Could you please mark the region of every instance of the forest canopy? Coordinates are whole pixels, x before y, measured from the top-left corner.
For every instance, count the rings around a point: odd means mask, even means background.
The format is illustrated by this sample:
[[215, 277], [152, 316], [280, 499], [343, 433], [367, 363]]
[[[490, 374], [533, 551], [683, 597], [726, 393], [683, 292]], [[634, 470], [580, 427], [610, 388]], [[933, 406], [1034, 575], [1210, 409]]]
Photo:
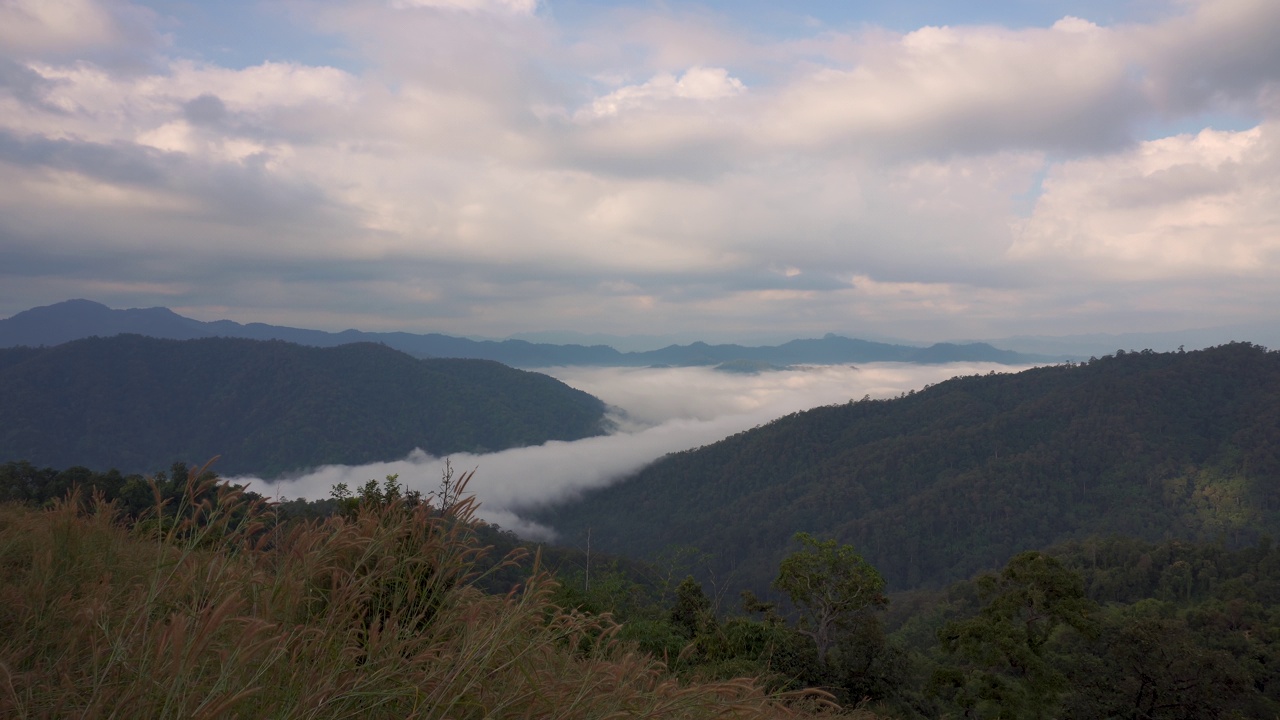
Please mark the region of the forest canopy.
[[895, 589], [941, 585], [1002, 564], [1017, 553], [1091, 535], [1124, 534], [1155, 541], [1171, 537], [1245, 545], [1280, 529], [1280, 354], [1243, 342], [1195, 352], [1123, 352], [1085, 362], [1042, 367], [1018, 373], [960, 377], [894, 399], [858, 401], [796, 413], [705, 447], [667, 456], [626, 480], [535, 515], [574, 543], [591, 527], [598, 548], [639, 557], [655, 557], [670, 545], [690, 546], [713, 556], [716, 577], [761, 592], [766, 590], [791, 535], [801, 530], [855, 545]]

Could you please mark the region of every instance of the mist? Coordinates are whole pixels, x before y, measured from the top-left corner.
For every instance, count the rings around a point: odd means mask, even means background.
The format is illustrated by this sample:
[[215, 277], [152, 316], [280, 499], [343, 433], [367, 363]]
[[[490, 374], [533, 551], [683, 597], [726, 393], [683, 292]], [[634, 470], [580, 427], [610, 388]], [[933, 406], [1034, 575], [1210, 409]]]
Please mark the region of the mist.
[[[984, 363], [923, 364], [873, 363], [858, 366], [807, 366], [749, 375], [720, 372], [707, 368], [555, 368], [544, 371], [569, 385], [599, 397], [609, 406], [608, 417], [616, 427], [610, 435], [569, 442], [554, 441], [538, 446], [478, 455], [459, 453], [448, 456], [456, 473], [476, 471], [466, 490], [480, 501], [479, 517], [531, 539], [553, 540], [555, 530], [524, 519], [522, 512], [572, 499], [584, 492], [620, 481], [666, 454], [703, 446], [794, 412], [863, 398], [888, 398], [960, 375], [1018, 371], [1024, 368]], [[403, 460], [356, 466], [326, 466], [290, 479], [267, 481], [252, 477], [231, 478], [237, 483], [246, 483], [255, 491], [271, 497], [321, 499], [339, 482], [354, 487], [395, 473], [406, 487], [427, 493], [439, 486], [445, 460], [416, 450]]]

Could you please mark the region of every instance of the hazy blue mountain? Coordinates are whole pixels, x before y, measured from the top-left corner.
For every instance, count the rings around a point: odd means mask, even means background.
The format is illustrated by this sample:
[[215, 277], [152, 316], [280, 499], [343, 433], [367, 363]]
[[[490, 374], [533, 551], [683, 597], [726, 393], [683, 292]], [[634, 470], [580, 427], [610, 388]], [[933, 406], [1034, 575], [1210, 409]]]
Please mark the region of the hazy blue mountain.
[[514, 369], [495, 362], [469, 359], [419, 359], [385, 346], [367, 343], [320, 349], [278, 341], [214, 338], [180, 341], [121, 335], [80, 340], [51, 347], [0, 349], [0, 406], [6, 413], [0, 429], [0, 462], [25, 460], [41, 466], [115, 468], [125, 472], [151, 472], [179, 461], [197, 464], [221, 454], [217, 469], [224, 474], [254, 473], [267, 476], [327, 464], [360, 464], [401, 459], [417, 447], [437, 456], [457, 452], [484, 452], [598, 435], [605, 431], [602, 401], [542, 374]]
[[52, 305], [33, 308], [0, 321], [0, 347], [31, 346], [52, 346], [92, 336], [110, 336], [125, 333], [131, 333], [171, 339], [191, 339], [214, 336], [205, 323], [186, 318], [164, 308], [115, 310], [99, 303], [83, 299], [74, 299]]
[[242, 324], [227, 320], [206, 322], [185, 318], [165, 308], [114, 310], [89, 300], [73, 300], [22, 312], [0, 322], [0, 347], [50, 346], [86, 337], [132, 333], [156, 338], [189, 339], [204, 337], [230, 337], [283, 341], [326, 348], [354, 342], [376, 342], [422, 358], [438, 357], [484, 359], [524, 368], [582, 365], [607, 366], [714, 366], [736, 361], [751, 361], [775, 366], [890, 361], [929, 363], [976, 361], [1010, 364], [1032, 364], [1067, 359], [1065, 355], [1030, 355], [1001, 350], [985, 343], [957, 344], [943, 343], [922, 347], [866, 341], [830, 335], [820, 339], [795, 340], [776, 346], [750, 347], [733, 344], [710, 345], [702, 342], [671, 346], [651, 351], [623, 353], [604, 345], [557, 345], [516, 340], [474, 340], [443, 335], [348, 330], [336, 333], [254, 323]]

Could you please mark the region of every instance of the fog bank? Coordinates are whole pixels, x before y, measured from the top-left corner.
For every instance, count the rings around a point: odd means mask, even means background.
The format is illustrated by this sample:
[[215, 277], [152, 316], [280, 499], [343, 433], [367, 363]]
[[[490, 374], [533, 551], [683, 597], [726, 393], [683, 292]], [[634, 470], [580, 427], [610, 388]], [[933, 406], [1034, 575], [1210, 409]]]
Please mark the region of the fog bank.
[[[449, 456], [456, 472], [477, 470], [468, 490], [480, 500], [480, 517], [534, 539], [553, 539], [553, 530], [522, 519], [521, 511], [571, 498], [584, 491], [617, 482], [668, 453], [699, 447], [796, 411], [869, 397], [886, 398], [957, 376], [991, 372], [1015, 372], [1023, 368], [984, 363], [932, 365], [874, 363], [858, 366], [810, 366], [751, 375], [725, 373], [706, 368], [555, 368], [545, 372], [608, 403], [617, 429], [611, 435], [570, 442], [557, 442], [481, 455], [460, 453]], [[429, 492], [439, 485], [444, 460], [416, 451], [403, 460], [357, 466], [326, 466], [292, 479], [270, 482], [255, 478], [234, 478], [263, 494], [280, 497], [317, 499], [326, 497], [337, 482], [354, 486], [395, 473], [408, 488]]]

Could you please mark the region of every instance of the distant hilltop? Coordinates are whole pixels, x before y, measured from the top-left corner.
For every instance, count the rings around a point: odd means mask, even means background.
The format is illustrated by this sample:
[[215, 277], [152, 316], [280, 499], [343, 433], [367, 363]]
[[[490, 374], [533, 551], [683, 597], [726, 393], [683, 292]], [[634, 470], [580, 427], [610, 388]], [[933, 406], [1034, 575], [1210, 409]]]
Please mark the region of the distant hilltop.
[[417, 359], [395, 349], [371, 343], [352, 343], [336, 348], [306, 347], [293, 343], [235, 338], [161, 339], [125, 334], [72, 341], [52, 347], [0, 349], [0, 406], [13, 412], [0, 436], [0, 462], [25, 460], [39, 466], [114, 468], [126, 473], [155, 471], [178, 461], [199, 464], [219, 454], [218, 472], [273, 477], [330, 464], [355, 465], [402, 459], [416, 448], [436, 457], [463, 452], [476, 454], [602, 435], [607, 429], [604, 402], [548, 376], [475, 359]]
[[820, 339], [798, 339], [780, 345], [753, 347], [730, 344], [712, 345], [700, 342], [640, 352], [621, 352], [607, 345], [549, 344], [520, 340], [480, 341], [432, 333], [342, 331], [337, 333], [256, 323], [242, 324], [228, 320], [206, 322], [184, 317], [167, 308], [113, 309], [91, 300], [77, 299], [34, 308], [0, 321], [0, 347], [49, 347], [88, 337], [108, 337], [126, 333], [164, 339], [191, 339], [219, 337], [285, 341], [315, 347], [332, 347], [358, 342], [380, 343], [420, 358], [460, 358], [494, 360], [513, 367], [530, 368], [565, 366], [619, 366], [623, 367], [678, 366], [782, 367], [798, 364], [833, 364], [886, 361], [918, 363], [988, 362], [1012, 365], [1046, 363], [1078, 358], [1073, 356], [1030, 354], [999, 349], [987, 343], [938, 343], [925, 348], [855, 339], [829, 334]]

